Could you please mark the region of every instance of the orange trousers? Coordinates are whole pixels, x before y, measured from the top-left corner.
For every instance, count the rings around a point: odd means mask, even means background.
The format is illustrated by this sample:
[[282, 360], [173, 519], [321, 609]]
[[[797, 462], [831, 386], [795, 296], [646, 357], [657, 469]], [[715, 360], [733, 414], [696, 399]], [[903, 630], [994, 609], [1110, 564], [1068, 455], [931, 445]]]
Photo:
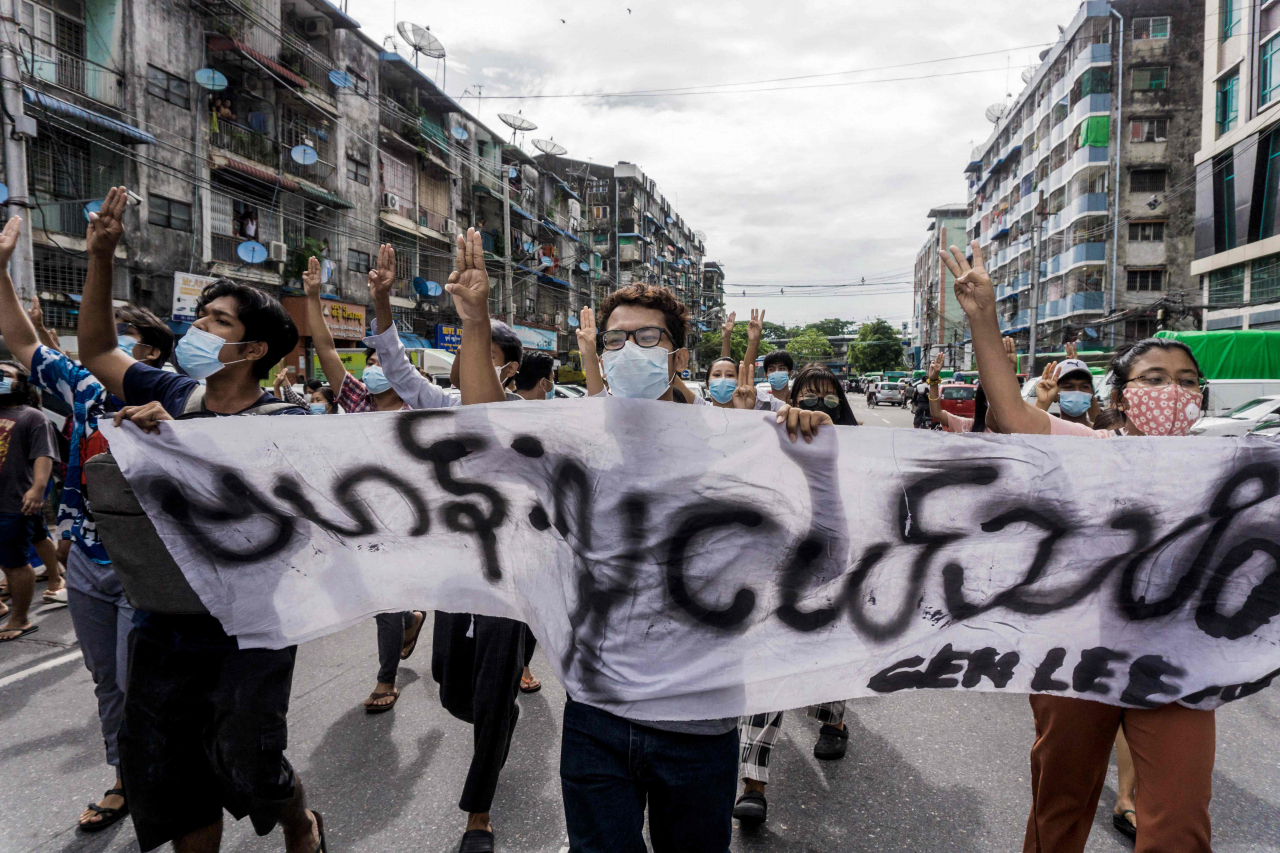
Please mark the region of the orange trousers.
[[1173, 703], [1151, 710], [1116, 707], [1093, 701], [1034, 693], [1029, 697], [1035, 720], [1036, 739], [1031, 752], [1032, 805], [1023, 846], [1024, 853], [1079, 853], [1084, 850], [1105, 781], [1113, 743], [1118, 727], [1123, 726], [1136, 769], [1137, 853], [1210, 853], [1211, 776], [1215, 757], [1215, 712], [1194, 710]]

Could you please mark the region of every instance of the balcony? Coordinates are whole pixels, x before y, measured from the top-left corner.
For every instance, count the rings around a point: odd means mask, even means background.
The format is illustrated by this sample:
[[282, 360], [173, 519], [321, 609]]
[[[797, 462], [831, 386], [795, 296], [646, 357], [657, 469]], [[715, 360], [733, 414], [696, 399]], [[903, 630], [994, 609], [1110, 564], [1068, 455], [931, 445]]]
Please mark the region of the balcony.
[[37, 207], [30, 211], [32, 229], [36, 232], [49, 231], [47, 232], [71, 235], [84, 238], [87, 222], [84, 211], [85, 201], [62, 201], [37, 197], [35, 201]]
[[1104, 293], [1097, 291], [1087, 291], [1072, 294], [1062, 301], [1064, 303], [1063, 316], [1067, 315], [1085, 312], [1100, 312], [1104, 310]]
[[1109, 162], [1109, 146], [1086, 146], [1079, 149], [1072, 155], [1071, 162], [1070, 174], [1074, 175], [1086, 168], [1097, 166], [1107, 166]]
[[1050, 149], [1055, 147], [1066, 139], [1069, 124], [1065, 119], [1053, 126], [1050, 135]]
[[1083, 216], [1106, 214], [1109, 206], [1107, 193], [1099, 192], [1086, 194], [1075, 199], [1067, 209], [1062, 212], [1063, 226], [1070, 224]]
[[1063, 259], [1064, 271], [1083, 265], [1103, 263], [1105, 261], [1107, 244], [1103, 242], [1093, 242], [1075, 245], [1057, 257]]
[[210, 235], [211, 261], [238, 265], [243, 263], [236, 253], [236, 249], [243, 238], [214, 233]]
[[1071, 177], [1071, 171], [1065, 162], [1057, 167], [1050, 172], [1048, 183], [1048, 193], [1052, 194], [1066, 185]]
[[29, 43], [34, 44], [30, 65], [24, 76], [31, 79], [47, 82], [60, 88], [83, 96], [102, 104], [119, 109], [123, 106], [124, 77], [110, 69], [82, 57], [66, 51], [46, 42], [24, 38], [24, 46]]
[[269, 166], [274, 170], [280, 164], [278, 143], [263, 132], [246, 127], [224, 119], [219, 119], [217, 128], [210, 127], [210, 144], [244, 158]]
[[303, 41], [285, 33], [281, 38], [279, 58], [282, 64], [305, 79], [309, 86], [331, 97], [334, 95], [334, 85], [328, 76], [335, 68], [331, 59], [312, 48]]
[[1099, 64], [1111, 64], [1111, 43], [1104, 44], [1092, 44], [1085, 48], [1076, 59], [1067, 78], [1073, 82], [1091, 66]]
[[1095, 93], [1083, 97], [1076, 104], [1071, 113], [1069, 123], [1073, 128], [1078, 126], [1086, 118], [1091, 115], [1111, 114], [1111, 93]]

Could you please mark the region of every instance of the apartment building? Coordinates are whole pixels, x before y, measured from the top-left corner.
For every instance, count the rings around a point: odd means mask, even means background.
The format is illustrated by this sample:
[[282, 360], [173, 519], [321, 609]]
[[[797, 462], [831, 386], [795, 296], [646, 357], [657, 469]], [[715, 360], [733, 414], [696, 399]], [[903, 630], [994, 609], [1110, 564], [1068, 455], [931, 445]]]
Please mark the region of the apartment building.
[[[194, 296], [210, 277], [223, 276], [253, 284], [279, 297], [304, 335], [292, 359], [310, 370], [309, 335], [299, 279], [309, 257], [321, 257], [327, 323], [340, 345], [357, 346], [369, 321], [367, 275], [382, 242], [397, 249], [397, 286], [392, 298], [395, 323], [409, 345], [452, 348], [458, 317], [443, 286], [451, 269], [454, 238], [471, 226], [481, 231], [491, 278], [494, 313], [509, 320], [527, 346], [562, 356], [575, 346], [569, 318], [595, 297], [587, 282], [603, 279], [606, 256], [587, 250], [585, 187], [564, 169], [546, 168], [467, 111], [406, 56], [366, 36], [358, 22], [327, 0], [194, 0], [189, 4], [161, 4], [124, 0], [16, 0], [24, 37], [17, 47], [23, 79], [27, 159], [34, 280], [47, 320], [74, 353], [78, 305], [86, 267], [83, 236], [87, 214], [110, 186], [124, 183], [137, 194], [116, 265], [115, 297], [152, 309], [183, 334], [193, 317]], [[702, 244], [673, 216], [663, 261], [672, 281], [701, 280]], [[661, 198], [654, 210], [671, 213]]]
[[1196, 301], [1199, 284], [1188, 271], [1194, 248], [1193, 198], [1182, 190], [1193, 178], [1190, 165], [1201, 115], [1204, 0], [1091, 0], [1082, 4], [1055, 44], [1041, 54], [1038, 65], [1024, 73], [1025, 88], [1010, 102], [993, 104], [987, 115], [995, 123], [990, 137], [973, 151], [968, 167], [970, 236], [979, 241], [996, 284], [1002, 328], [1025, 345], [1033, 322], [1037, 328], [1037, 346], [1056, 348], [1069, 341], [1108, 346], [1153, 334], [1162, 321], [1169, 327], [1194, 323], [1188, 307]]
[[916, 367], [924, 366], [941, 348], [947, 352], [947, 367], [960, 367], [967, 330], [963, 312], [953, 294], [954, 278], [942, 262], [939, 251], [952, 245], [963, 247], [967, 242], [969, 204], [948, 204], [929, 210], [926, 240], [917, 254], [913, 275], [913, 320], [910, 332], [911, 348], [908, 361]]
[[1204, 329], [1280, 329], [1280, 230], [1277, 226], [1276, 197], [1280, 189], [1280, 93], [1280, 6], [1274, 3], [1247, 3], [1242, 0], [1210, 0], [1205, 9], [1203, 91], [1200, 149], [1195, 156], [1195, 259], [1190, 267], [1201, 287]]

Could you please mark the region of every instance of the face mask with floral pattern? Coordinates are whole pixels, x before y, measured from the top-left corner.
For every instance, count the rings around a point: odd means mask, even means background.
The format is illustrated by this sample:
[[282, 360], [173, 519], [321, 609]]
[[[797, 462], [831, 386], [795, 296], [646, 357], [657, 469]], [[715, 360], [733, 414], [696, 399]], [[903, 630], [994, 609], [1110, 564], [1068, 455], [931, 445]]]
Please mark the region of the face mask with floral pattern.
[[1127, 385], [1122, 393], [1128, 406], [1124, 415], [1147, 436], [1186, 436], [1201, 414], [1201, 394], [1184, 388], [1176, 383], [1161, 387], [1146, 388]]

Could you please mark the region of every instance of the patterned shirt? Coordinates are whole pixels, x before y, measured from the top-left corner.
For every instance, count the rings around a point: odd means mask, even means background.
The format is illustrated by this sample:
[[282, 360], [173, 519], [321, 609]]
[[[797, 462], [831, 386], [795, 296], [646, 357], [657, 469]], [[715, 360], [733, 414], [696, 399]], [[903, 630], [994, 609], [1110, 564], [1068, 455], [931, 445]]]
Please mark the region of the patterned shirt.
[[[348, 372], [344, 376], [336, 401], [339, 406], [347, 413], [363, 413], [376, 411], [376, 404], [364, 383]], [[406, 402], [400, 410], [406, 410], [411, 408]]]
[[82, 488], [82, 464], [86, 447], [93, 448], [99, 444], [105, 445], [98, 436], [98, 418], [105, 416], [106, 391], [87, 369], [61, 353], [41, 345], [33, 352], [31, 364], [31, 380], [36, 387], [61, 399], [73, 409], [72, 426], [64, 487], [57, 515], [57, 531], [62, 538], [69, 538], [81, 546], [94, 562], [105, 565], [111, 563], [106, 551], [98, 539], [94, 522], [85, 510]]

